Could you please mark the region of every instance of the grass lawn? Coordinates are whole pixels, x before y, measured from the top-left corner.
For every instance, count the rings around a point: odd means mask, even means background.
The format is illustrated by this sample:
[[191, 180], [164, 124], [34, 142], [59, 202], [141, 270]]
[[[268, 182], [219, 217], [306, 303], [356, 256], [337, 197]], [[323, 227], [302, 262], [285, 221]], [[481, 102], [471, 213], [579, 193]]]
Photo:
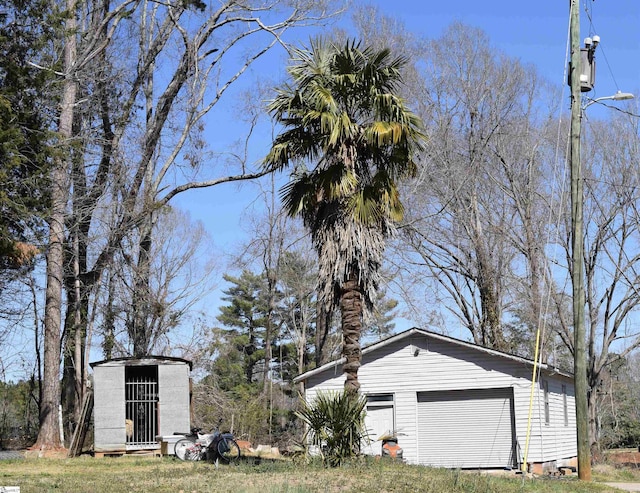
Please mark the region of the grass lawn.
[[315, 464], [296, 464], [288, 462], [237, 465], [216, 467], [212, 464], [204, 462], [187, 463], [171, 458], [129, 457], [96, 459], [88, 456], [71, 459], [25, 459], [0, 461], [0, 486], [20, 486], [21, 493], [65, 492], [76, 493], [164, 492], [169, 493], [217, 492], [222, 491], [265, 493], [348, 492], [455, 492], [500, 493], [523, 492], [620, 492], [601, 484], [580, 482], [574, 477], [535, 479], [518, 476], [502, 477], [498, 476], [404, 465], [385, 461], [359, 460], [339, 468], [327, 469]]

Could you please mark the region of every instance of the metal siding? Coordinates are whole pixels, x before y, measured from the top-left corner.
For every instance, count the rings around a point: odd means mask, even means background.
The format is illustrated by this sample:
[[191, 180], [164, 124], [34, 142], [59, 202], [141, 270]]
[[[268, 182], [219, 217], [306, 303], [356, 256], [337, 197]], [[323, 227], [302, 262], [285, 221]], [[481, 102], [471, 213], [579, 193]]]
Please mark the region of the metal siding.
[[159, 390], [159, 435], [171, 435], [175, 432], [183, 432], [190, 429], [189, 388], [189, 369], [188, 365], [172, 365], [163, 365], [158, 368]]
[[[523, 377], [528, 373], [528, 369], [517, 363], [492, 357], [484, 353], [474, 353], [466, 348], [454, 347], [442, 341], [437, 341], [413, 339], [392, 344], [364, 357], [362, 366], [359, 372], [362, 393], [375, 393], [394, 392], [396, 397], [396, 426], [400, 434], [399, 444], [403, 449], [403, 456], [407, 463], [416, 464], [420, 463], [418, 456], [417, 392], [453, 390], [463, 390], [471, 386], [479, 388], [518, 387], [523, 386], [528, 393], [528, 383]], [[421, 350], [414, 356], [416, 347]]]
[[450, 392], [427, 392], [418, 394], [418, 408], [419, 464], [442, 467], [469, 468], [509, 467], [514, 465], [514, 442], [511, 389], [488, 389], [486, 390], [470, 390]]
[[[529, 413], [531, 393], [531, 379], [521, 381], [520, 385], [514, 386], [514, 409], [518, 459], [520, 464], [524, 459], [527, 435], [527, 427], [529, 424]], [[527, 460], [539, 462], [542, 456], [542, 432], [540, 428], [540, 404], [542, 404], [542, 397], [539, 386], [534, 387], [533, 400], [531, 407], [531, 430], [529, 436], [529, 446]]]
[[125, 416], [125, 406], [124, 402], [125, 392], [124, 386], [125, 380], [125, 367], [95, 367], [94, 372], [94, 446], [96, 451], [117, 450], [124, 450], [126, 439]]

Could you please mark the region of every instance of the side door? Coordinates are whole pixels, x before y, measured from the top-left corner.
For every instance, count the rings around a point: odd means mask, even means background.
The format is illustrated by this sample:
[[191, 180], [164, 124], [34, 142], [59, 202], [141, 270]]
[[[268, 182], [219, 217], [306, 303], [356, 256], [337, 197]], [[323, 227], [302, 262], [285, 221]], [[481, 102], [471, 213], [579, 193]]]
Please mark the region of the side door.
[[365, 424], [369, 437], [368, 443], [363, 444], [362, 452], [368, 455], [381, 455], [382, 442], [378, 438], [384, 434], [392, 433], [395, 429], [394, 410], [394, 402], [392, 393], [382, 395], [371, 395], [367, 396], [367, 403], [365, 420]]

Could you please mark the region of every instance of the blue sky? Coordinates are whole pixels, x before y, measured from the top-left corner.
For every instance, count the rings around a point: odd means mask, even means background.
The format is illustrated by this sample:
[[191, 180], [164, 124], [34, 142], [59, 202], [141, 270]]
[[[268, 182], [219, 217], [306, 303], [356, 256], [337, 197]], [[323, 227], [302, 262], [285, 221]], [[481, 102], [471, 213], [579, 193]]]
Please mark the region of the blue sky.
[[[494, 46], [509, 55], [536, 66], [550, 80], [562, 83], [569, 25], [569, 0], [540, 0], [536, 2], [513, 2], [454, 0], [439, 2], [424, 2], [408, 0], [397, 0], [393, 2], [377, 1], [372, 3], [388, 14], [393, 15], [404, 22], [409, 30], [431, 37], [438, 37], [444, 29], [455, 20], [480, 28], [486, 32]], [[617, 90], [631, 91], [640, 84], [640, 3], [636, 0], [582, 0], [580, 4], [581, 16], [581, 38], [597, 33], [601, 38], [601, 43], [596, 53], [598, 68], [596, 96], [608, 95]], [[611, 64], [611, 74], [606, 63]]]
[[[437, 38], [455, 20], [484, 30], [494, 47], [513, 57], [519, 58], [522, 62], [535, 65], [544, 76], [557, 86], [565, 86], [565, 70], [569, 20], [569, 0], [543, 0], [536, 2], [515, 2], [448, 0], [443, 2], [418, 0], [375, 0], [367, 4], [377, 6], [384, 14], [395, 17], [405, 23], [407, 30], [430, 38]], [[602, 39], [596, 53], [597, 67], [596, 86], [590, 97], [613, 95], [616, 91], [635, 92], [640, 88], [640, 0], [582, 0], [581, 5], [581, 38], [597, 33]], [[239, 193], [236, 185], [225, 185], [207, 190], [194, 191], [183, 195], [176, 203], [192, 212], [193, 217], [204, 221], [221, 243], [228, 244], [239, 233], [236, 222], [252, 193]], [[262, 65], [273, 67], [273, 72], [264, 76], [277, 79], [284, 70], [286, 59], [281, 49], [272, 53], [269, 62]], [[257, 160], [267, 152], [268, 135], [253, 150]], [[242, 137], [229, 134], [216, 137], [222, 142]], [[350, 19], [346, 16], [339, 24], [348, 26]], [[587, 5], [592, 23], [584, 12]], [[226, 121], [224, 126], [229, 130], [234, 130]], [[225, 128], [216, 128], [216, 132], [225, 132]]]
[[[484, 30], [494, 48], [525, 63], [534, 65], [551, 83], [564, 88], [568, 111], [569, 105], [565, 71], [569, 31], [569, 0], [540, 0], [536, 2], [518, 2], [454, 0], [440, 1], [410, 0], [376, 0], [356, 3], [374, 5], [383, 13], [402, 21], [408, 31], [429, 38], [438, 38], [451, 23], [458, 21]], [[580, 0], [581, 39], [597, 34], [601, 40], [596, 52], [597, 67], [596, 88], [588, 95], [594, 98], [611, 95], [618, 91], [638, 93], [640, 89], [640, 0]], [[248, 238], [243, 226], [242, 216], [246, 208], [255, 198], [257, 188], [253, 186], [229, 184], [182, 194], [174, 204], [190, 212], [193, 219], [202, 221], [212, 236], [216, 249], [221, 253], [237, 251], [237, 247]], [[259, 74], [265, 79], [281, 77], [287, 60], [281, 49], [273, 53], [260, 67], [271, 67], [272, 72]], [[264, 135], [254, 141], [253, 156], [257, 161], [267, 152], [270, 136]], [[220, 292], [216, 291], [207, 301], [211, 317], [217, 314]], [[232, 116], [224, 122], [229, 135], [218, 135], [216, 139], [232, 141], [240, 137], [232, 134]], [[594, 105], [588, 110], [599, 117], [607, 114]], [[348, 14], [338, 23], [348, 29], [350, 23]], [[308, 39], [307, 31], [301, 38], [302, 43]]]
[[[569, 0], [540, 0], [536, 2], [448, 0], [444, 1], [412, 0], [375, 0], [366, 3], [376, 6], [386, 15], [395, 17], [406, 25], [406, 29], [420, 36], [437, 39], [451, 23], [458, 21], [483, 30], [487, 35], [493, 47], [525, 63], [535, 65], [542, 75], [555, 84], [566, 89], [565, 73], [569, 20]], [[597, 61], [596, 89], [589, 95], [595, 98], [613, 94], [617, 91], [632, 92], [640, 97], [640, 0], [581, 0], [581, 38], [595, 34], [600, 35], [601, 41], [596, 53]], [[238, 251], [238, 246], [248, 240], [242, 217], [246, 209], [256, 198], [257, 186], [228, 184], [207, 189], [189, 191], [176, 197], [172, 204], [190, 213], [192, 219], [202, 222], [212, 238], [213, 244], [209, 247], [220, 260], [220, 273], [219, 289], [207, 298], [202, 305], [212, 321], [217, 314], [220, 303], [220, 290], [226, 287], [222, 281], [225, 256]], [[216, 109], [213, 116], [218, 125], [213, 126], [205, 137], [217, 151], [223, 151], [225, 144], [243, 138], [235, 124], [238, 109], [231, 104], [226, 106], [228, 113], [221, 113]], [[286, 55], [282, 49], [271, 53], [250, 75], [267, 81], [281, 78], [286, 65]], [[251, 149], [252, 159], [256, 161], [263, 157], [268, 149], [271, 137], [268, 133], [257, 137]], [[608, 112], [593, 104], [588, 111], [604, 118]], [[409, 327], [412, 321], [402, 320], [397, 324], [399, 329]], [[247, 78], [238, 86], [250, 88], [251, 78]], [[340, 22], [340, 26], [349, 26], [348, 14]], [[309, 31], [301, 34], [301, 41], [308, 41]], [[22, 351], [16, 346], [12, 350], [16, 354]], [[30, 343], [24, 342], [27, 353]]]

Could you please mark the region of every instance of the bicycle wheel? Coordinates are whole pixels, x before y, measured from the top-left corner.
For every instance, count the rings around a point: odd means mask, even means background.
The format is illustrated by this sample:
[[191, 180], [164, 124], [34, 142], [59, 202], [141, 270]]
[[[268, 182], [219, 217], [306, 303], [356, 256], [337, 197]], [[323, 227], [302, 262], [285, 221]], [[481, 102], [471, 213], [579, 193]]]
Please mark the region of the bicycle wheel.
[[181, 460], [195, 460], [192, 458], [195, 444], [195, 442], [187, 438], [177, 441], [174, 448], [176, 457], [177, 457]]
[[229, 463], [238, 461], [241, 455], [240, 448], [236, 441], [230, 438], [226, 438], [222, 437], [219, 441], [217, 445], [217, 449], [218, 455], [223, 461]]

